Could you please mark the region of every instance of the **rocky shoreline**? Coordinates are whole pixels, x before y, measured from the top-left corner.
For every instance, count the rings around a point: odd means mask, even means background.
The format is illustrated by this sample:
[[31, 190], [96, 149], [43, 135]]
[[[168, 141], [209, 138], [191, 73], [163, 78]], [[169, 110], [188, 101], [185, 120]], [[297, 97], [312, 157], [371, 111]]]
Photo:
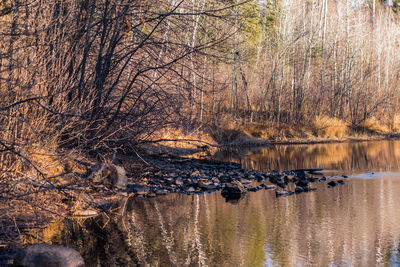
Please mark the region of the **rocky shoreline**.
[[[198, 159], [189, 159], [174, 157], [176, 158], [153, 158], [147, 161], [152, 164], [142, 165], [131, 170], [127, 171], [126, 177], [121, 178], [117, 177], [113, 179], [118, 186], [118, 194], [123, 195], [130, 196], [153, 197], [170, 193], [197, 194], [210, 193], [218, 191], [228, 200], [240, 199], [245, 194], [262, 190], [274, 190], [277, 197], [308, 192], [317, 190], [310, 185], [315, 182], [326, 182], [328, 187], [332, 187], [346, 183], [341, 179], [337, 180], [328, 178], [321, 173], [322, 169], [307, 169], [284, 171], [266, 171], [248, 170], [242, 169], [239, 164], [222, 162], [212, 160]], [[97, 189], [108, 186], [106, 184], [101, 186], [97, 185]], [[103, 180], [97, 178], [96, 181]]]

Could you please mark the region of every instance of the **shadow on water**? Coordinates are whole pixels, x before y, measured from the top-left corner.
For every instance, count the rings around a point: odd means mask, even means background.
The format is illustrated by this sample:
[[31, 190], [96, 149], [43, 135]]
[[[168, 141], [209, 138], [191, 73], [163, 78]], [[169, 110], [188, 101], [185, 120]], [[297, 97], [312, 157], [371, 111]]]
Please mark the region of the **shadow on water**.
[[[346, 185], [328, 188], [325, 183], [314, 183], [318, 191], [285, 197], [276, 198], [274, 192], [266, 190], [250, 193], [234, 203], [228, 202], [219, 193], [196, 195], [184, 195], [172, 194], [151, 199], [132, 198], [121, 202], [114, 215], [87, 219], [75, 224], [66, 223], [56, 227], [57, 231], [48, 238], [52, 243], [69, 246], [81, 252], [89, 266], [156, 266], [373, 266], [400, 266], [400, 174], [388, 172], [384, 176], [377, 173], [368, 179], [352, 178], [346, 180]], [[305, 146], [282, 146], [250, 152], [241, 160], [247, 168], [268, 169], [290, 169], [312, 167], [319, 167], [331, 169], [339, 168], [356, 173], [366, 170], [377, 169], [392, 171], [399, 167], [400, 142], [385, 142]]]

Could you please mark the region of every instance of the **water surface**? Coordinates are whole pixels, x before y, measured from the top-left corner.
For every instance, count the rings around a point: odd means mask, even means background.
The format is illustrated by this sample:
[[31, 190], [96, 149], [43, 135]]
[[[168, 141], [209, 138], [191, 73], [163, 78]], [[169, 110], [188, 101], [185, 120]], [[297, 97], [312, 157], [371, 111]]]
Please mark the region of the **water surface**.
[[53, 237], [53, 242], [76, 248], [82, 253], [89, 266], [135, 266], [139, 263], [145, 266], [400, 266], [400, 141], [381, 141], [367, 143], [283, 146], [245, 151], [223, 156], [242, 163], [243, 167], [267, 170], [273, 169], [322, 168], [353, 174], [346, 181], [346, 185], [328, 188], [325, 183], [314, 183], [318, 191], [285, 197], [276, 198], [273, 191], [262, 191], [250, 193], [237, 203], [226, 202], [219, 192], [199, 195], [183, 195], [173, 194], [152, 199], [134, 198], [120, 203], [120, 209], [116, 210], [114, 216], [83, 220], [79, 225], [67, 225], [59, 236]]

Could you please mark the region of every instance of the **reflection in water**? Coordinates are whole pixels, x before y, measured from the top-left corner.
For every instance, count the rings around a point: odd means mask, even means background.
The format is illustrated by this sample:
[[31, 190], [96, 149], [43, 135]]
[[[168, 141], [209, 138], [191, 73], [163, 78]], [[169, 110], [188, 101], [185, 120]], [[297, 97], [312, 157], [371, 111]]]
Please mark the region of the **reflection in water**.
[[86, 220], [81, 226], [75, 225], [65, 228], [62, 236], [54, 242], [73, 247], [81, 251], [89, 266], [136, 266], [137, 262], [149, 266], [357, 266], [400, 265], [400, 193], [400, 177], [387, 176], [370, 179], [349, 179], [346, 185], [328, 189], [324, 183], [315, 184], [319, 189], [315, 192], [280, 198], [275, 198], [274, 192], [264, 191], [250, 194], [236, 204], [226, 203], [219, 193], [199, 195], [173, 195], [147, 200], [135, 198], [121, 204], [120, 214], [110, 218], [104, 217]]
[[273, 146], [266, 148], [250, 149], [246, 151], [242, 150], [234, 153], [220, 152], [215, 155], [216, 158], [240, 162], [244, 168], [252, 169], [271, 170], [286, 170], [302, 168], [320, 168], [332, 170], [359, 171], [367, 171], [400, 170], [400, 139], [393, 141], [378, 141], [328, 144], [300, 145], [285, 145]]

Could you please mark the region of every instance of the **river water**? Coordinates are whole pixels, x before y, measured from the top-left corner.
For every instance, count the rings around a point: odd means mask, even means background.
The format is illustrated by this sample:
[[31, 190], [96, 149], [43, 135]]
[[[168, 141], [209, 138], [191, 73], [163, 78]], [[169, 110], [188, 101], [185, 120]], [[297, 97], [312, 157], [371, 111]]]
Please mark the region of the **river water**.
[[172, 194], [151, 199], [134, 198], [128, 201], [121, 201], [120, 209], [115, 209], [115, 216], [86, 219], [77, 224], [63, 226], [61, 235], [52, 242], [76, 248], [82, 253], [89, 266], [136, 266], [137, 262], [145, 266], [351, 266], [400, 266], [400, 141], [379, 141], [373, 142], [305, 145], [287, 145], [220, 153], [216, 157], [241, 163], [244, 168], [264, 170], [286, 170], [302, 168], [324, 168], [326, 175], [349, 175], [345, 185], [329, 188], [323, 183], [313, 183], [318, 191], [277, 198], [273, 191], [264, 190], [248, 194], [241, 200], [235, 203], [226, 202], [219, 192], [199, 195], [186, 195]]

